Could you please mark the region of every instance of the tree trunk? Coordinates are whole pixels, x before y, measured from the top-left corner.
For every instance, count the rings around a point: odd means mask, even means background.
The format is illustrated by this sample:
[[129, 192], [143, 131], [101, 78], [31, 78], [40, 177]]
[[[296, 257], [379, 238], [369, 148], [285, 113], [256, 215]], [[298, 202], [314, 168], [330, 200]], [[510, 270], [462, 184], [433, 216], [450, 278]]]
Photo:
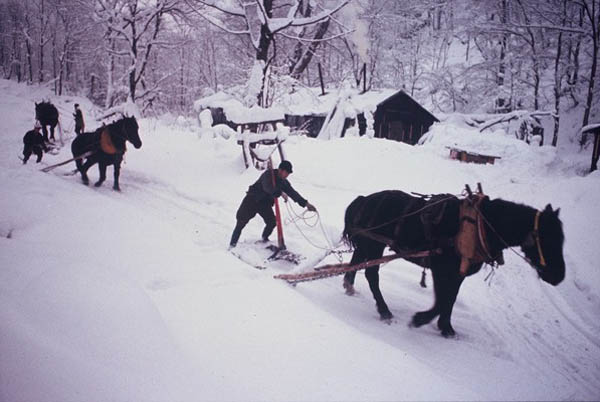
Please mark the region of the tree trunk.
[[44, 4], [44, 0], [41, 0], [40, 19], [40, 26], [39, 45], [38, 43], [39, 51], [39, 64], [38, 81], [40, 84], [44, 82], [44, 51], [45, 43], [44, 39], [45, 27], [44, 19], [45, 15]]
[[[600, 38], [600, 11], [596, 7], [596, 0], [592, 0], [592, 4], [591, 11], [588, 6], [586, 9], [592, 31], [592, 40], [593, 44], [592, 51], [592, 61], [585, 108], [582, 126], [585, 126], [589, 124], [589, 120], [593, 99], [596, 74], [599, 54]], [[580, 145], [583, 146], [587, 141], [587, 132], [581, 136]], [[598, 6], [600, 9], [600, 0]]]
[[[553, 136], [551, 144], [552, 146], [556, 147], [557, 145], [560, 121], [560, 102], [562, 94], [562, 81], [560, 71], [560, 60], [562, 56], [562, 42], [563, 32], [559, 31], [557, 39], [557, 48], [555, 57], [554, 72], [554, 123]], [[563, 27], [566, 24], [567, 8], [567, 0], [563, 0], [562, 15], [561, 23]]]
[[26, 58], [28, 67], [29, 78], [28, 79], [28, 83], [31, 84], [33, 83], [33, 76], [32, 55], [32, 47], [30, 42], [28, 38], [26, 36], [26, 48], [27, 54]]
[[321, 42], [320, 42], [328, 30], [330, 19], [328, 19], [318, 24], [317, 30], [313, 39], [313, 42], [310, 43], [307, 48], [303, 55], [301, 55], [290, 71], [290, 75], [294, 78], [298, 79], [304, 72], [311, 61], [314, 54]]
[[56, 60], [57, 62], [56, 47], [56, 33], [55, 33], [52, 38], [52, 49], [51, 53], [52, 63], [52, 75], [54, 79], [54, 93], [60, 95], [60, 90], [59, 85], [61, 84], [60, 82], [60, 78], [58, 72], [57, 65]]
[[[107, 87], [106, 94], [105, 107], [108, 108], [112, 106], [114, 93], [114, 84], [115, 60], [114, 52], [115, 48], [115, 41], [112, 37], [109, 41], [108, 61], [107, 78]], [[111, 35], [110, 31], [108, 35]]]
[[[576, 87], [579, 77], [579, 59], [581, 44], [581, 36], [578, 35], [576, 38], [576, 42], [574, 48], [571, 40], [569, 50], [569, 65], [567, 75], [567, 82], [569, 86], [569, 91], [575, 107], [579, 104], [579, 100], [576, 96]], [[579, 20], [578, 25], [580, 29], [583, 29], [583, 24], [584, 12], [582, 8], [579, 8]]]
[[[506, 64], [507, 44], [508, 42], [506, 34], [502, 34], [500, 42], [500, 50], [498, 70], [496, 83], [499, 88], [503, 87], [505, 83], [506, 79]], [[507, 0], [501, 0], [501, 7], [500, 24], [507, 24], [508, 12], [508, 7]], [[509, 104], [508, 100], [502, 97], [496, 99], [496, 106], [498, 112], [506, 112], [506, 109]]]

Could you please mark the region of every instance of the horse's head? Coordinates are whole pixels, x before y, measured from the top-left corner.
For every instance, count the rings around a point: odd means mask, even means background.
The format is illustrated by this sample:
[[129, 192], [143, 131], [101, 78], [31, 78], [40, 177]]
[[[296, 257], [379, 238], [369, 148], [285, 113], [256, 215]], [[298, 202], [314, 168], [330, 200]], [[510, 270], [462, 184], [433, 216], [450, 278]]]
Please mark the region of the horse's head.
[[139, 136], [138, 129], [139, 127], [135, 118], [136, 117], [124, 117], [123, 120], [123, 127], [126, 134], [126, 139], [133, 144], [136, 149], [138, 149], [142, 146], [142, 142]]
[[562, 224], [559, 218], [559, 208], [555, 212], [549, 203], [545, 209], [537, 214], [535, 218], [534, 227], [521, 247], [526, 256], [537, 271], [542, 280], [555, 286], [559, 284], [565, 277], [565, 264], [563, 254], [563, 250], [564, 236], [562, 228]]

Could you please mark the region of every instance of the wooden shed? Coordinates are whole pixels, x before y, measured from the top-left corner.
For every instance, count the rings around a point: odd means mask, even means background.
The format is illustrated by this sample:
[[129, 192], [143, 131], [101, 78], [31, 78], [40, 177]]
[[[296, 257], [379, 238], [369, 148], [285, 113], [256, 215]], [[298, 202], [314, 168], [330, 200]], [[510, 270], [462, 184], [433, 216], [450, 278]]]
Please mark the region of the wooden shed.
[[412, 145], [416, 144], [423, 134], [427, 132], [433, 123], [440, 121], [409, 95], [401, 90], [378, 104], [374, 116], [374, 125], [375, 137], [380, 138], [386, 138], [407, 143]]

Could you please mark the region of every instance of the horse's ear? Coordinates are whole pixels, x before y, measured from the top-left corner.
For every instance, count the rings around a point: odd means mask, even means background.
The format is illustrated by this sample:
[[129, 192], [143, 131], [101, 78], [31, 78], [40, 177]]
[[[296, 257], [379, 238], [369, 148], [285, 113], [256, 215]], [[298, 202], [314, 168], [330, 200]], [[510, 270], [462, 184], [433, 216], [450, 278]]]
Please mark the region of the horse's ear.
[[545, 208], [544, 212], [553, 212], [553, 210], [551, 204], [547, 204], [547, 206]]
[[556, 208], [558, 209], [554, 211], [554, 212], [557, 218], [559, 216], [560, 208]]

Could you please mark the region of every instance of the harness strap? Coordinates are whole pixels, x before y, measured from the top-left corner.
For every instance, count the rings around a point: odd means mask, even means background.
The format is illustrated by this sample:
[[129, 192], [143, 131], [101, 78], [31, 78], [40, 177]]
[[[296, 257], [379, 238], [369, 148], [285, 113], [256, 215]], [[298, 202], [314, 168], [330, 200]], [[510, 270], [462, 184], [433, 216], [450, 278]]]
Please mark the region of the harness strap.
[[534, 231], [533, 233], [535, 240], [538, 252], [540, 259], [540, 265], [544, 267], [546, 266], [546, 262], [543, 254], [539, 237], [539, 220], [541, 213], [539, 210], [536, 213], [534, 221]]
[[482, 218], [482, 214], [478, 212], [477, 216], [477, 220], [478, 230], [477, 229], [479, 240], [479, 244], [481, 248], [487, 257], [489, 261], [494, 261], [495, 259], [490, 252], [487, 240], [487, 236], [486, 231], [484, 226], [484, 222]]
[[393, 249], [395, 245], [395, 241], [387, 237], [361, 229], [352, 228], [348, 231], [353, 235], [359, 235], [384, 244]]

